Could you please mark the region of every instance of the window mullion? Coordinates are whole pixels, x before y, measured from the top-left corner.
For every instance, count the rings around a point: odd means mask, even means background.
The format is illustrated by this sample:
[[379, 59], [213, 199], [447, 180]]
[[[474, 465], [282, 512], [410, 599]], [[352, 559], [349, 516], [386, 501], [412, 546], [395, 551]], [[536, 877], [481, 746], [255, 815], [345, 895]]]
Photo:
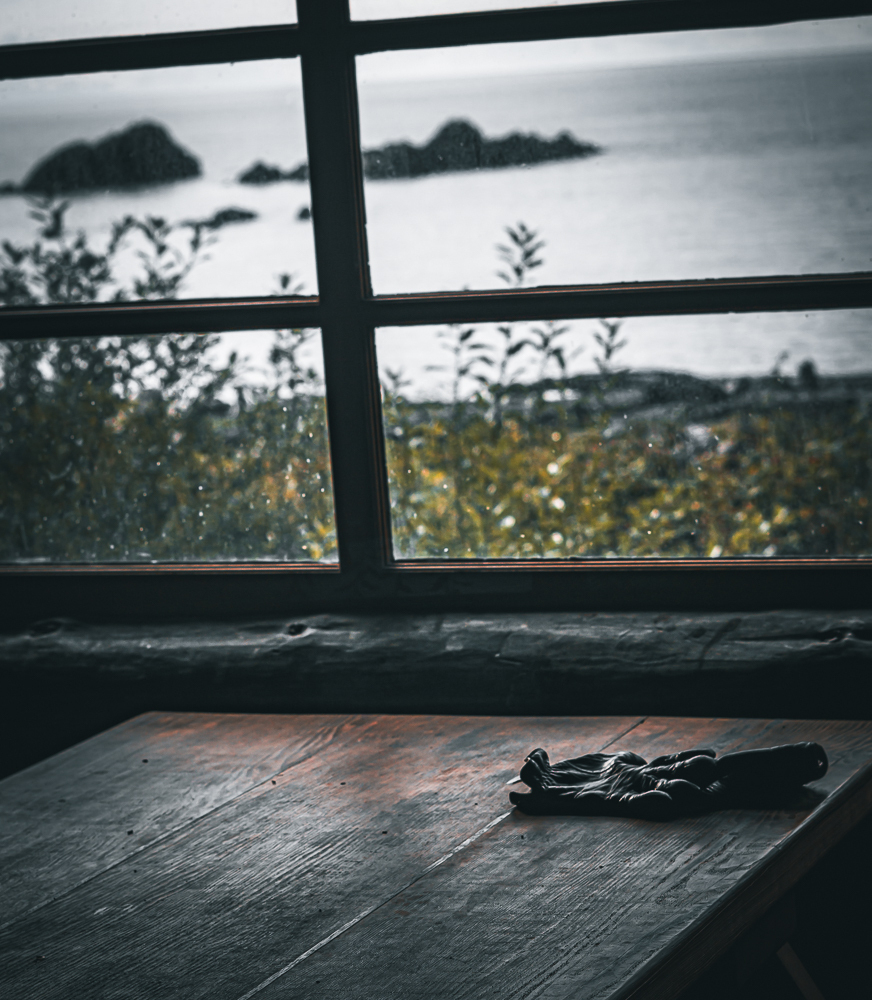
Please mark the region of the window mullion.
[[799, 21], [864, 16], [872, 13], [871, 0], [707, 0], [608, 0], [567, 6], [535, 6], [525, 9], [482, 11], [421, 17], [409, 16], [395, 19], [359, 21], [353, 24], [353, 45], [357, 53], [581, 37], [592, 37], [771, 25]]
[[297, 0], [302, 46], [302, 72], [322, 333], [338, 547], [342, 572], [355, 580], [377, 573], [387, 560], [389, 551], [389, 518], [374, 337], [363, 312], [364, 301], [370, 294], [354, 56], [349, 46], [349, 17], [347, 0]]
[[275, 25], [147, 35], [137, 35], [27, 43], [0, 47], [0, 79], [18, 79], [94, 72], [119, 71], [190, 65], [201, 65], [291, 57], [298, 54], [298, 29], [296, 25]]
[[831, 309], [872, 309], [872, 272], [845, 273], [623, 283], [610, 285], [536, 287], [523, 289], [448, 293], [419, 293], [376, 296], [365, 305], [370, 323], [373, 327], [441, 323], [505, 322], [595, 318], [603, 316], [638, 316], [743, 312], [774, 312]]

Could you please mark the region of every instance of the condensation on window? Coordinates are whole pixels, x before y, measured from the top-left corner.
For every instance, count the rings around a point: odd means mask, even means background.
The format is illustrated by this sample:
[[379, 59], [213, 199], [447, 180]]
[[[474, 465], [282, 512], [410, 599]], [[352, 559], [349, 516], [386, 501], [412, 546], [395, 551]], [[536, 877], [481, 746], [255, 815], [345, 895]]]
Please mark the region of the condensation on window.
[[394, 554], [399, 559], [647, 559], [872, 555], [869, 503], [872, 485], [872, 311], [844, 311], [660, 317], [378, 330], [377, 338], [390, 488]]
[[224, 334], [19, 341], [0, 343], [0, 561], [7, 563], [336, 562], [337, 554], [319, 332], [298, 329]]

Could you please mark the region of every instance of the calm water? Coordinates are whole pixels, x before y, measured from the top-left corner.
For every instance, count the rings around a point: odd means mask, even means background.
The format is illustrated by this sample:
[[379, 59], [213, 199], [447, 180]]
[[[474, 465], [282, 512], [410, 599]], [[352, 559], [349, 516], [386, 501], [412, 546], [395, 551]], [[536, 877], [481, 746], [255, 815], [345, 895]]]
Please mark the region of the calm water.
[[864, 55], [639, 68], [406, 87], [361, 87], [363, 143], [374, 145], [396, 135], [422, 141], [435, 123], [451, 116], [466, 116], [492, 135], [519, 128], [553, 135], [564, 128], [605, 147], [604, 155], [591, 159], [522, 169], [368, 185], [373, 282], [378, 291], [494, 286], [492, 244], [502, 225], [521, 220], [542, 231], [548, 245], [539, 279], [542, 284], [867, 269], [872, 259], [872, 58]]
[[[872, 239], [872, 56], [846, 55], [615, 69], [432, 82], [361, 84], [360, 97], [364, 146], [394, 140], [425, 141], [447, 118], [467, 117], [491, 136], [518, 129], [551, 136], [564, 129], [605, 147], [604, 155], [588, 160], [403, 181], [367, 182], [367, 209], [373, 281], [376, 292], [497, 287], [495, 247], [505, 226], [523, 220], [547, 241], [537, 281], [546, 284], [870, 269]], [[288, 183], [259, 189], [235, 184], [235, 176], [258, 158], [289, 167], [306, 157], [297, 65], [283, 63], [239, 89], [233, 82], [254, 71], [236, 66], [172, 72], [179, 86], [110, 87], [102, 77], [71, 78], [62, 91], [31, 93], [7, 83], [0, 90], [4, 142], [0, 148], [0, 179], [20, 180], [35, 160], [67, 140], [96, 138], [144, 117], [163, 122], [204, 163], [204, 178], [134, 194], [101, 194], [73, 199], [68, 219], [101, 241], [113, 220], [127, 213], [161, 215], [173, 220], [202, 217], [230, 204], [258, 212], [258, 221], [228, 228], [187, 282], [186, 296], [267, 294], [275, 289], [277, 274], [291, 270], [309, 293], [316, 291], [311, 225], [295, 217], [309, 199], [307, 185]], [[750, 353], [729, 336], [706, 336], [708, 319], [700, 318], [670, 346], [663, 320], [657, 320], [657, 357], [669, 356], [685, 368], [709, 373], [769, 370], [783, 349], [791, 352], [786, 369], [810, 356], [822, 371], [869, 370], [868, 316], [847, 311], [792, 325], [788, 319], [768, 322], [763, 345]], [[34, 231], [22, 198], [0, 198], [0, 235], [15, 242], [31, 239]], [[433, 334], [408, 334], [399, 353], [407, 370], [424, 380], [423, 366], [433, 360]], [[626, 364], [650, 364], [643, 350], [647, 320], [629, 320]], [[744, 339], [753, 347], [760, 334], [750, 329]], [[579, 356], [578, 367], [590, 367], [590, 352]]]

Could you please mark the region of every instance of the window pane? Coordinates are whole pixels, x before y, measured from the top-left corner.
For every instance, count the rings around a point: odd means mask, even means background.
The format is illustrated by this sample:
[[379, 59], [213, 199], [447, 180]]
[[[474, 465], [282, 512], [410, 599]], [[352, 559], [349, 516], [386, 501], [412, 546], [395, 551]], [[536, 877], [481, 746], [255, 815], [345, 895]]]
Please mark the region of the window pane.
[[495, 232], [520, 220], [544, 232], [549, 252], [530, 284], [564, 284], [866, 270], [872, 261], [872, 18], [744, 29], [540, 42], [366, 55], [358, 59], [370, 253], [374, 288], [380, 293], [498, 287], [492, 256]]
[[350, 0], [351, 17], [358, 20], [370, 20], [432, 15], [554, 6], [561, 6], [583, 2], [596, 2], [596, 0]]
[[376, 333], [382, 383], [395, 555], [400, 559], [811, 556], [872, 555], [868, 502], [872, 491], [872, 311], [662, 317], [469, 327], [382, 329]]
[[0, 304], [8, 306], [48, 302], [262, 295], [298, 288], [307, 294], [317, 293], [307, 180], [281, 180], [306, 159], [299, 60], [272, 60], [254, 63], [84, 75], [0, 83], [0, 194]]
[[87, 0], [65, 3], [58, 0], [4, 0], [0, 45], [79, 38], [202, 30], [296, 22], [296, 0], [211, 0], [207, 3], [177, 3], [170, 0], [147, 0], [139, 4]]
[[311, 329], [206, 335], [9, 342], [0, 345], [0, 562], [46, 562], [329, 561], [337, 560], [319, 334]]

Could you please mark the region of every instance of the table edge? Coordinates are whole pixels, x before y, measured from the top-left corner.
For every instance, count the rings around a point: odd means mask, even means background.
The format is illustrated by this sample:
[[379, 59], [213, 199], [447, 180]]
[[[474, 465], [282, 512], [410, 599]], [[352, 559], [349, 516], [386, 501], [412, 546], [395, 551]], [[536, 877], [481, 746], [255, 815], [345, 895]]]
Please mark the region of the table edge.
[[872, 763], [871, 759], [833, 792], [774, 848], [749, 869], [720, 900], [675, 937], [673, 941], [642, 966], [627, 983], [609, 996], [609, 1000], [671, 1000], [706, 971], [776, 902], [788, 891], [831, 849], [872, 810]]

